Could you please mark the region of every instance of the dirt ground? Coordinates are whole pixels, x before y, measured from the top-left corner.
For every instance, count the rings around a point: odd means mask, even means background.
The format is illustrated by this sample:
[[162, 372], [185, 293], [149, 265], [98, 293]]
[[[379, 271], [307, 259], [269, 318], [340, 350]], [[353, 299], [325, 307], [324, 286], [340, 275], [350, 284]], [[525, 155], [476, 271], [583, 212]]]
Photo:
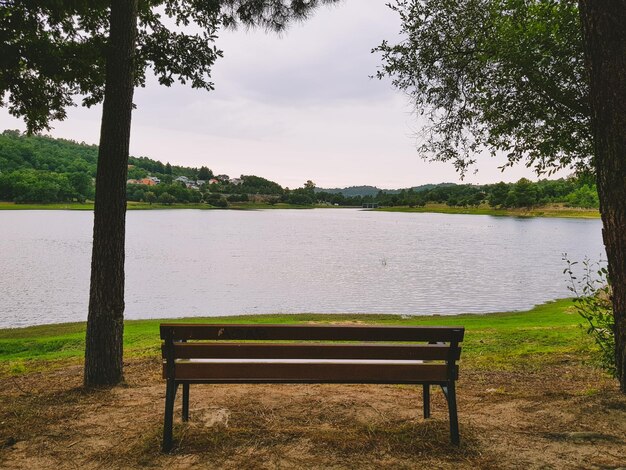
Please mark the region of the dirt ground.
[[14, 378], [2, 378], [0, 397], [0, 468], [22, 469], [163, 468], [174, 469], [201, 468], [237, 469], [260, 468], [431, 468], [454, 469], [626, 469], [626, 397], [618, 392], [617, 384], [591, 367], [565, 362], [532, 372], [476, 371], [461, 367], [458, 395], [462, 445], [458, 449], [449, 445], [447, 411], [442, 391], [433, 391], [432, 419], [421, 418], [421, 387], [377, 385], [199, 385], [190, 387], [191, 421], [184, 425], [180, 420], [180, 399], [177, 403], [174, 452], [166, 456], [160, 452], [165, 387], [157, 359], [126, 364], [126, 386], [86, 393], [80, 388], [81, 370], [78, 366]]

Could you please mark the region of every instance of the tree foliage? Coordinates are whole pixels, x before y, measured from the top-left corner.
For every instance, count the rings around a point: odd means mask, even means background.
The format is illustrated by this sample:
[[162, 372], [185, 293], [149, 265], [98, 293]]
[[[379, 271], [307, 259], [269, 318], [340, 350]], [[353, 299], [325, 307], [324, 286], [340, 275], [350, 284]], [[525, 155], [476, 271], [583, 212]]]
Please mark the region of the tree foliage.
[[213, 173], [209, 168], [205, 166], [201, 166], [199, 170], [197, 175], [197, 179], [206, 181], [213, 177]]
[[394, 86], [410, 95], [418, 113], [426, 120], [418, 148], [424, 157], [453, 163], [462, 174], [470, 168], [481, 152], [505, 152], [510, 166], [525, 159], [526, 165], [541, 173], [563, 168], [588, 169], [592, 156], [590, 113], [581, 32], [577, 3], [572, 0], [406, 0], [397, 0], [389, 6], [400, 15], [402, 40], [397, 45], [385, 40], [375, 51], [382, 53], [383, 65], [377, 74], [381, 78], [390, 75]]
[[225, 186], [225, 192], [237, 192], [240, 194], [254, 194], [277, 195], [283, 194], [283, 189], [279, 184], [264, 178], [252, 175], [241, 175], [242, 184], [235, 186], [231, 185]]
[[[29, 131], [36, 132], [49, 128], [51, 119], [65, 119], [67, 107], [74, 105], [75, 96], [82, 96], [82, 105], [91, 106], [102, 101], [104, 96], [106, 52], [109, 34], [109, 1], [59, 0], [52, 2], [41, 2], [30, 0], [13, 0], [0, 5], [0, 30], [4, 36], [0, 46], [1, 67], [0, 72], [0, 98], [8, 97], [7, 105], [10, 113], [18, 117], [24, 117]], [[135, 86], [145, 86], [147, 68], [153, 72], [161, 84], [171, 85], [176, 79], [197, 88], [211, 89], [213, 85], [209, 79], [211, 66], [221, 53], [212, 45], [219, 22], [219, 9], [213, 0], [153, 0], [141, 2], [139, 10], [137, 46], [134, 67]], [[170, 27], [173, 22], [178, 26], [195, 26], [194, 32], [190, 33]]]
[[[626, 3], [622, 0], [469, 0], [462, 2], [450, 0], [396, 0], [390, 7], [401, 15], [403, 40], [400, 44], [383, 43], [376, 50], [382, 53], [384, 64], [378, 75], [392, 77], [394, 85], [412, 97], [419, 111], [424, 113], [429, 123], [421, 150], [435, 159], [452, 161], [463, 174], [482, 150], [506, 152], [509, 165], [523, 160], [539, 173], [569, 167], [594, 173], [603, 225], [603, 236], [613, 288], [611, 301], [615, 325], [615, 363], [622, 393], [626, 391], [626, 161]], [[581, 188], [573, 199], [588, 202], [589, 190]]]
[[[63, 120], [67, 115], [67, 108], [73, 106], [75, 98], [79, 98], [84, 106], [91, 106], [101, 102], [104, 96], [106, 51], [109, 40], [109, 18], [110, 2], [106, 0], [59, 0], [42, 2], [34, 0], [13, 0], [0, 3], [0, 102], [14, 116], [24, 118], [29, 132], [38, 132], [50, 128], [51, 120]], [[210, 90], [215, 86], [210, 78], [212, 65], [223, 54], [214, 44], [219, 27], [257, 26], [282, 32], [290, 22], [303, 20], [320, 4], [333, 3], [338, 0], [147, 0], [139, 2], [137, 40], [134, 62], [134, 86], [144, 86], [148, 72], [153, 73], [160, 84], [170, 86], [177, 81], [195, 88]]]

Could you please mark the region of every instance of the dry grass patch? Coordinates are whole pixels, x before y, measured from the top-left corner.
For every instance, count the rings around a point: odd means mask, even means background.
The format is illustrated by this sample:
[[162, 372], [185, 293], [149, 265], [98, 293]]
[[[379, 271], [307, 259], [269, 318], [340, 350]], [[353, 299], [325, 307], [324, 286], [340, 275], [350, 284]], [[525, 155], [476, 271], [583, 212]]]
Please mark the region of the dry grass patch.
[[191, 421], [185, 424], [180, 421], [180, 401], [176, 403], [175, 450], [166, 456], [160, 452], [165, 387], [161, 378], [158, 359], [131, 361], [126, 368], [127, 383], [121, 387], [85, 393], [81, 388], [81, 369], [77, 365], [49, 372], [39, 372], [7, 379], [0, 393], [0, 467], [19, 469], [46, 468], [66, 469], [117, 468], [214, 468], [225, 469], [258, 468], [373, 468], [526, 469], [615, 468], [626, 463], [626, 397], [618, 393], [616, 382], [585, 365], [564, 361], [529, 371], [490, 371], [462, 368], [458, 391], [462, 447], [450, 447], [445, 401], [440, 391], [433, 392], [433, 419], [422, 420], [421, 387], [366, 385], [200, 385], [191, 387]]

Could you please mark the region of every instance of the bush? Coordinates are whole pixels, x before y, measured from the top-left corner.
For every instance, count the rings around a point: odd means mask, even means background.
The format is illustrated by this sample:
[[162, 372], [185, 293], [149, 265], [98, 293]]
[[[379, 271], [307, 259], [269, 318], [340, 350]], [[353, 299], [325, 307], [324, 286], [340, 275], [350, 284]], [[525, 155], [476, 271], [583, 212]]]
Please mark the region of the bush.
[[586, 258], [582, 261], [583, 273], [580, 280], [574, 275], [573, 266], [579, 263], [569, 261], [565, 254], [563, 260], [568, 264], [564, 271], [569, 277], [569, 284], [568, 288], [574, 295], [575, 307], [578, 313], [585, 321], [584, 325], [580, 325], [594, 340], [600, 351], [600, 366], [615, 377], [617, 373], [615, 359], [615, 324], [612, 306], [612, 291], [607, 269], [602, 262], [592, 262]]
[[167, 192], [163, 192], [158, 198], [158, 202], [165, 204], [170, 205], [176, 202], [177, 201], [176, 197], [172, 195]]
[[225, 208], [228, 207], [228, 202], [219, 194], [211, 193], [213, 194], [209, 194], [205, 195], [205, 199], [204, 200], [206, 203], [211, 205], [215, 207]]
[[211, 201], [211, 205], [221, 208], [226, 208], [228, 207], [228, 203], [224, 198], [216, 200], [212, 202]]
[[597, 190], [595, 186], [584, 185], [573, 192], [567, 195], [566, 200], [568, 205], [573, 207], [588, 208], [599, 208], [599, 200]]
[[233, 194], [227, 197], [228, 202], [248, 202], [249, 199], [247, 194]]

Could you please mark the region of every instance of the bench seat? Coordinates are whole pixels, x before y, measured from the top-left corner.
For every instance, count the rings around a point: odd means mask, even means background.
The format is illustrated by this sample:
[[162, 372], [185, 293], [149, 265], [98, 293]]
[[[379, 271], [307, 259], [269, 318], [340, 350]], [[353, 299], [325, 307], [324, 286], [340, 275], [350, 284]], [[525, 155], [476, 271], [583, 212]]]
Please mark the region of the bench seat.
[[175, 374], [178, 381], [186, 381], [198, 383], [234, 383], [238, 382], [273, 383], [295, 382], [294, 383], [387, 383], [403, 384], [440, 383], [447, 382], [447, 368], [445, 364], [425, 364], [421, 361], [401, 360], [388, 361], [384, 360], [313, 359], [182, 359], [175, 362]]

